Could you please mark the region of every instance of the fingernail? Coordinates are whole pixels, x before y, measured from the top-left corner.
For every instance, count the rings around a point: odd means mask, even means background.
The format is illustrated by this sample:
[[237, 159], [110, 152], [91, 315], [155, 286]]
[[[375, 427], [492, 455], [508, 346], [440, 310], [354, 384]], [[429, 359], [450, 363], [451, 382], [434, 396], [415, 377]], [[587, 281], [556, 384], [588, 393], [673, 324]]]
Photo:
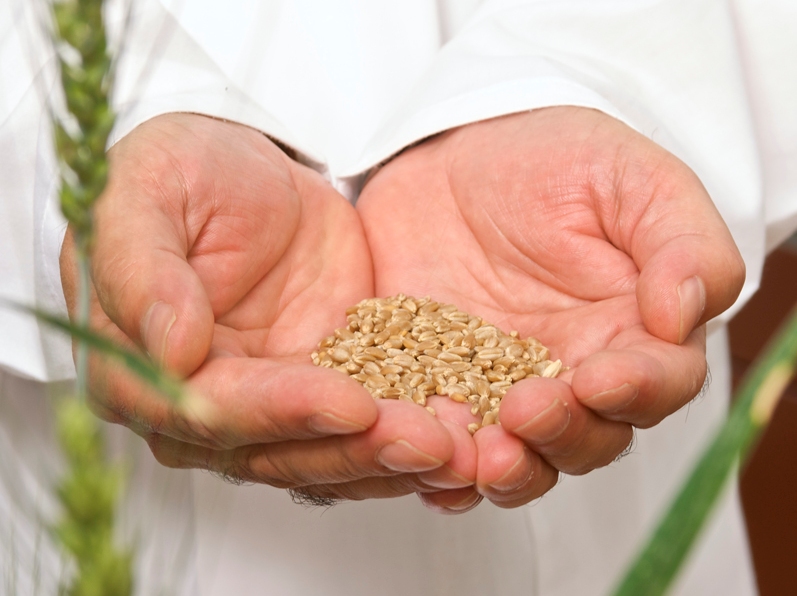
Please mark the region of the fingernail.
[[591, 409], [605, 413], [611, 413], [622, 409], [628, 406], [635, 400], [639, 393], [638, 387], [630, 383], [626, 383], [618, 387], [601, 392], [583, 400], [582, 403]]
[[445, 509], [453, 513], [463, 513], [472, 509], [478, 505], [484, 497], [474, 491], [472, 494], [466, 497], [458, 503], [446, 506]]
[[489, 488], [499, 493], [507, 493], [516, 490], [525, 484], [532, 476], [533, 470], [528, 452], [528, 449], [524, 448], [523, 452], [516, 462], [513, 464], [512, 468], [496, 481], [490, 484]]
[[460, 501], [451, 505], [441, 505], [430, 499], [430, 496], [437, 493], [417, 493], [422, 504], [427, 508], [439, 514], [450, 515], [463, 513], [472, 509], [478, 505], [483, 500], [483, 496], [473, 491], [468, 494]]
[[166, 353], [168, 335], [176, 319], [176, 315], [174, 309], [170, 304], [160, 301], [158, 301], [149, 308], [142, 321], [141, 326], [141, 335], [145, 348], [151, 357], [160, 363], [164, 360]]
[[419, 450], [404, 440], [400, 440], [383, 446], [376, 454], [375, 458], [378, 463], [394, 471], [401, 472], [419, 472], [434, 469], [442, 465], [445, 462]]
[[430, 486], [441, 489], [459, 489], [471, 486], [475, 483], [456, 472], [447, 465], [444, 464], [438, 468], [426, 473], [419, 475], [419, 479]]
[[330, 413], [318, 413], [311, 416], [308, 420], [308, 425], [310, 429], [320, 434], [328, 435], [347, 434], [353, 434], [366, 430], [367, 426], [344, 419]]
[[682, 282], [677, 288], [680, 304], [679, 337], [679, 345], [683, 342], [695, 327], [705, 311], [706, 299], [705, 287], [700, 277], [694, 276]]
[[543, 444], [551, 442], [563, 434], [569, 425], [570, 419], [570, 410], [561, 400], [557, 398], [547, 407], [532, 418], [516, 430], [517, 434], [521, 435], [526, 439], [535, 443]]

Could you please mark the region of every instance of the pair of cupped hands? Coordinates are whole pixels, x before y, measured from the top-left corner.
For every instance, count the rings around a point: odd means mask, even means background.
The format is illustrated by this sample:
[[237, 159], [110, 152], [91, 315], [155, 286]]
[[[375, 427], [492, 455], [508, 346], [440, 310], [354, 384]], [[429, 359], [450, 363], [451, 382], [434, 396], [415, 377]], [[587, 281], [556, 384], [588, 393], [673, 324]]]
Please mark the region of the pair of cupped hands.
[[[501, 507], [517, 507], [542, 495], [556, 485], [559, 473], [582, 474], [610, 463], [632, 442], [633, 427], [650, 428], [698, 394], [706, 374], [704, 322], [733, 304], [744, 279], [744, 265], [728, 230], [696, 175], [676, 157], [620, 122], [595, 110], [560, 106], [471, 124], [433, 137], [393, 158], [367, 181], [355, 208], [317, 173], [293, 160], [261, 133], [241, 125], [190, 114], [163, 115], [141, 125], [111, 149], [109, 183], [96, 208], [97, 233], [92, 265], [92, 325], [115, 340], [145, 352], [167, 370], [185, 379], [194, 398], [175, 408], [124, 370], [94, 358], [90, 374], [91, 406], [101, 418], [126, 425], [145, 438], [158, 461], [170, 467], [210, 469], [233, 479], [290, 488], [309, 500], [361, 499], [417, 493], [425, 505], [442, 512], [465, 512], [486, 498]], [[530, 378], [512, 385], [501, 404], [500, 422], [469, 434], [470, 408], [440, 397], [429, 400], [438, 416], [405, 401], [374, 400], [361, 385], [339, 372], [314, 366], [309, 358], [320, 339], [346, 324], [345, 309], [363, 299], [402, 293], [451, 303], [504, 329], [539, 338], [569, 369], [556, 379]], [[74, 313], [77, 281], [69, 232], [62, 253], [62, 282], [70, 311]]]

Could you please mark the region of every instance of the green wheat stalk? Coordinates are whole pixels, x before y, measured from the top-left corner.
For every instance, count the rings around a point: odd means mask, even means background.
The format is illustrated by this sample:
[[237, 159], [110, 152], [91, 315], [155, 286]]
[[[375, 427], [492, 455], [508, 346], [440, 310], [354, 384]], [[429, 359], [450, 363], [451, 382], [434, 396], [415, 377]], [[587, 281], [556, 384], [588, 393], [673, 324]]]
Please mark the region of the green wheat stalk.
[[89, 349], [102, 354], [106, 360], [121, 364], [176, 405], [186, 397], [181, 383], [161, 370], [149, 360], [121, 347], [89, 329], [90, 281], [90, 260], [94, 234], [93, 207], [105, 187], [108, 171], [105, 149], [115, 119], [109, 102], [112, 62], [108, 52], [101, 0], [63, 0], [53, 4], [54, 28], [53, 40], [59, 57], [61, 81], [68, 114], [62, 119], [53, 114], [54, 142], [61, 170], [60, 205], [73, 233], [78, 274], [78, 303], [75, 322], [34, 308], [13, 304], [8, 305], [34, 315], [40, 320], [70, 334], [77, 343], [75, 394], [60, 401], [56, 408], [56, 426], [58, 439], [67, 464], [67, 471], [55, 489], [64, 513], [51, 530], [74, 564], [75, 573], [62, 587], [62, 592], [70, 596], [127, 596], [133, 593], [133, 550], [116, 546], [114, 533], [115, 515], [126, 475], [120, 464], [108, 461], [106, 445], [100, 422], [87, 407]]
[[[108, 169], [105, 147], [114, 122], [114, 115], [109, 102], [111, 60], [108, 54], [101, 0], [66, 0], [53, 5], [55, 24], [54, 40], [59, 57], [62, 86], [70, 119], [63, 122], [54, 116], [55, 144], [61, 167], [60, 205], [73, 231], [79, 280], [77, 327], [85, 331], [88, 327], [90, 287], [90, 257], [93, 234], [92, 208], [105, 186]], [[133, 593], [133, 552], [115, 545], [114, 518], [125, 475], [120, 467], [108, 461], [106, 445], [98, 419], [92, 415], [86, 404], [88, 360], [88, 343], [84, 337], [79, 340], [76, 361], [77, 377], [75, 398], [62, 400], [55, 411], [58, 438], [69, 469], [55, 490], [64, 512], [52, 530], [62, 546], [74, 559], [76, 572], [63, 591], [70, 596], [125, 596]]]
[[675, 579], [691, 548], [714, 507], [736, 464], [742, 464], [770, 420], [780, 397], [794, 375], [797, 364], [797, 306], [790, 316], [756, 362], [738, 392], [736, 401], [727, 420], [705, 451], [645, 546], [639, 553], [615, 591], [615, 596], [655, 596], [664, 594]]
[[[67, 0], [54, 4], [55, 28], [55, 42], [59, 52], [61, 80], [68, 112], [72, 117], [70, 131], [58, 118], [54, 118], [55, 143], [62, 170], [60, 194], [61, 209], [73, 230], [79, 276], [78, 322], [84, 326], [88, 325], [90, 277], [89, 259], [93, 234], [92, 208], [105, 186], [108, 169], [105, 149], [109, 135], [114, 123], [114, 115], [109, 102], [111, 60], [108, 55], [101, 0]], [[77, 367], [77, 395], [86, 394], [87, 350], [82, 342], [78, 348]]]
[[65, 318], [34, 307], [30, 307], [19, 303], [4, 300], [0, 302], [9, 308], [15, 309], [34, 316], [38, 319], [82, 342], [90, 349], [101, 354], [105, 358], [123, 366], [156, 391], [164, 398], [176, 405], [184, 403], [189, 399], [187, 390], [182, 382], [167, 373], [150, 360], [117, 344], [89, 328], [76, 324]]

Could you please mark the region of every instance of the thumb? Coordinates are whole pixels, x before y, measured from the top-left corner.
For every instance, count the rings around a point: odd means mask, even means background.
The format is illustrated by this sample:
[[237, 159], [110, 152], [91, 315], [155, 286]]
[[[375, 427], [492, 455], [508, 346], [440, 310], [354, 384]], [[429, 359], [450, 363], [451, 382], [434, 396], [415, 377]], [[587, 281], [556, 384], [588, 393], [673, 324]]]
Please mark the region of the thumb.
[[632, 255], [640, 268], [636, 293], [643, 322], [650, 333], [664, 340], [680, 344], [684, 342], [692, 330], [728, 309], [734, 302], [741, 291], [745, 276], [744, 262], [724, 222], [697, 178], [692, 175], [685, 184], [669, 193], [654, 197], [635, 235], [639, 240]]
[[101, 199], [97, 206], [97, 236], [92, 262], [92, 277], [101, 307], [112, 321], [129, 337], [165, 368], [181, 375], [192, 373], [206, 358], [213, 338], [214, 316], [207, 294], [199, 277], [187, 261], [187, 243], [179, 225], [156, 204], [132, 200], [127, 199], [106, 204]]

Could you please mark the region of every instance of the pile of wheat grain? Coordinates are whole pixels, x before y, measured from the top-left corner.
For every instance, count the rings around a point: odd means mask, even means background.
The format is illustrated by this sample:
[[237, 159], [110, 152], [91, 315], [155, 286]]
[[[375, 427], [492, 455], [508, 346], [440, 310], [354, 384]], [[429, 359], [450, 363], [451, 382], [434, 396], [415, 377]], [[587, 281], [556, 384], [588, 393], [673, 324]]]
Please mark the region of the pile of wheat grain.
[[454, 305], [435, 302], [427, 298], [417, 299], [400, 294], [394, 297], [367, 299], [347, 310], [348, 326], [337, 330], [319, 343], [318, 350], [311, 355], [314, 364], [344, 372], [364, 385], [375, 398], [407, 400], [426, 407], [426, 398], [435, 394], [448, 397], [457, 402], [470, 403], [473, 416], [481, 416], [483, 422], [469, 425], [468, 430], [472, 433], [482, 426], [497, 423], [501, 399], [513, 383], [527, 377], [555, 377], [563, 367], [560, 360], [550, 361], [548, 349], [534, 338], [520, 339], [516, 330], [507, 334], [480, 318], [461, 311]]

